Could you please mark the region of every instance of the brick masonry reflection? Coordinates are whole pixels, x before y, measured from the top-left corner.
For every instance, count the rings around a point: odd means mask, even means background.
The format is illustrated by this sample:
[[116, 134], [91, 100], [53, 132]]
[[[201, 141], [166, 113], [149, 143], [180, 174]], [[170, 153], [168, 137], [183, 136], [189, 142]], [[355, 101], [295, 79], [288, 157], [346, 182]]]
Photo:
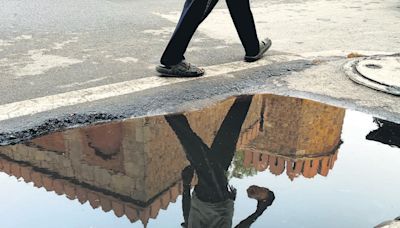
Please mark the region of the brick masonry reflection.
[[[188, 164], [181, 145], [165, 120], [162, 116], [156, 116], [104, 124], [78, 129], [73, 129], [44, 136], [23, 144], [4, 147], [0, 147], [0, 169], [9, 175], [24, 179], [25, 182], [33, 182], [35, 187], [42, 187], [59, 195], [64, 195], [70, 199], [78, 199], [81, 204], [88, 202], [94, 208], [102, 208], [105, 212], [113, 210], [116, 216], [120, 217], [124, 215], [132, 222], [140, 221], [146, 225], [150, 218], [156, 218], [161, 209], [166, 209], [171, 202], [175, 202], [182, 191], [182, 185], [180, 175], [182, 169]], [[271, 95], [255, 95], [246, 119], [243, 125], [237, 148], [245, 152], [244, 160], [241, 164], [246, 167], [255, 167], [259, 172], [268, 169], [277, 176], [285, 171], [291, 180], [300, 175], [309, 178], [318, 174], [326, 176], [337, 158], [345, 110], [316, 102], [294, 98]], [[210, 146], [226, 114], [233, 103], [234, 97], [203, 110], [186, 113], [192, 129]]]

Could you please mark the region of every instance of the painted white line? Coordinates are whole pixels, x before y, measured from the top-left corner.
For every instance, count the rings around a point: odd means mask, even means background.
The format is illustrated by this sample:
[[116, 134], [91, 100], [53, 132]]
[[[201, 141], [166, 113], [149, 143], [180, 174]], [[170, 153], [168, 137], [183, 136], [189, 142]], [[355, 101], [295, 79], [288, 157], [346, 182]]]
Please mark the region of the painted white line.
[[108, 98], [115, 97], [162, 86], [174, 84], [182, 82], [217, 76], [223, 76], [231, 73], [262, 66], [278, 62], [283, 62], [295, 60], [303, 58], [297, 56], [278, 56], [268, 56], [263, 59], [251, 64], [241, 61], [205, 67], [206, 75], [199, 78], [163, 78], [154, 76], [127, 81], [111, 84], [63, 93], [16, 102], [3, 105], [0, 106], [0, 121], [39, 113], [52, 110], [63, 107], [86, 103]]

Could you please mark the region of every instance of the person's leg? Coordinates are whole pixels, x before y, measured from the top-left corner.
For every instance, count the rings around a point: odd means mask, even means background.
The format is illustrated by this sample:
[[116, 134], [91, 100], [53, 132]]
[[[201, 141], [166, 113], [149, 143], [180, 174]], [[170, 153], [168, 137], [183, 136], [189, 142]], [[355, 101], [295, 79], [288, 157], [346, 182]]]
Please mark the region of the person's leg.
[[207, 0], [207, 5], [201, 21], [202, 23], [205, 20], [214, 8], [218, 2], [220, 0]]
[[161, 58], [161, 64], [168, 66], [176, 65], [177, 64], [184, 60], [184, 54], [192, 37], [200, 23], [202, 22], [212, 9], [215, 5], [218, 0], [187, 0], [181, 16], [176, 28]]
[[197, 169], [201, 166], [208, 162], [205, 161], [207, 152], [209, 149], [207, 145], [203, 141], [191, 128], [189, 123], [186, 117], [182, 114], [178, 114], [174, 115], [168, 115], [164, 117], [172, 129], [175, 133], [185, 152], [187, 158], [194, 168]]
[[246, 53], [246, 56], [253, 56], [259, 54], [259, 39], [258, 39], [254, 20], [253, 15], [250, 8], [250, 4], [249, 0], [226, 0], [229, 11], [241, 41]]
[[173, 115], [165, 116], [165, 118], [183, 146], [186, 156], [192, 166], [195, 170], [198, 178], [198, 183], [195, 188], [195, 190], [201, 200], [209, 202], [218, 202], [227, 199], [229, 194], [227, 190], [227, 180], [225, 175], [225, 171], [221, 168], [220, 164], [211, 160], [208, 146], [200, 138], [191, 128], [188, 121], [184, 115], [179, 114], [177, 115]]
[[242, 96], [236, 99], [234, 103], [231, 107], [223, 121], [211, 146], [210, 156], [211, 156], [213, 160], [220, 164], [222, 169], [227, 170], [230, 165], [234, 155], [242, 126], [244, 122], [251, 104], [253, 96], [249, 95], [250, 96]]
[[191, 196], [190, 192], [191, 188], [191, 184], [194, 174], [194, 169], [193, 167], [189, 165], [182, 170], [181, 175], [182, 180], [183, 184], [182, 199], [182, 209], [183, 213], [184, 221], [181, 225], [186, 228], [188, 227], [188, 220], [190, 211], [191, 203]]

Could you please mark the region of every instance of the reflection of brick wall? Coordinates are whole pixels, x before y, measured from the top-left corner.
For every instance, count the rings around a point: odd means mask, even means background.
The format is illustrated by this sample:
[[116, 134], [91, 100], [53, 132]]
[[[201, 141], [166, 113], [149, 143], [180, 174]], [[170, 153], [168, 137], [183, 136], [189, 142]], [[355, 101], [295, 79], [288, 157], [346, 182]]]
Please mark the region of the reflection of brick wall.
[[202, 110], [188, 113], [186, 115], [187, 118], [193, 131], [203, 139], [204, 143], [210, 147], [214, 139], [221, 124], [233, 103], [235, 99], [231, 98], [218, 104]]
[[115, 172], [125, 173], [123, 162], [123, 153], [120, 153], [123, 138], [123, 134], [122, 123], [118, 122], [116, 123], [112, 123], [105, 125], [99, 125], [88, 128], [81, 129], [75, 133], [79, 134], [82, 152], [82, 162], [86, 163], [93, 166], [99, 166], [105, 169], [110, 170], [117, 171]]
[[[63, 176], [76, 179], [94, 186], [98, 186], [107, 190], [131, 197], [145, 202], [155, 196], [160, 192], [180, 179], [180, 172], [188, 164], [182, 148], [175, 134], [163, 117], [150, 117], [113, 123], [97, 125], [80, 129], [68, 130], [62, 133], [57, 133], [33, 140], [25, 145], [12, 146], [4, 150], [5, 154], [15, 160], [28, 162], [37, 167], [44, 168]], [[223, 102], [203, 110], [187, 113], [186, 115], [194, 131], [199, 135], [210, 145], [224, 118], [234, 101], [234, 97]], [[261, 96], [256, 96], [253, 100], [248, 116], [243, 126], [243, 135], [251, 130], [253, 135], [257, 133], [261, 101]], [[247, 142], [251, 139], [241, 137], [240, 141]]]
[[[47, 189], [53, 190], [58, 194], [65, 194], [70, 198], [78, 198], [80, 202], [89, 201], [93, 208], [101, 206], [105, 211], [113, 209], [117, 216], [126, 215], [133, 221], [138, 217], [146, 223], [149, 217], [155, 218], [160, 208], [165, 208], [168, 200], [174, 200], [180, 193], [180, 172], [188, 163], [182, 148], [176, 136], [162, 116], [123, 121], [109, 124], [104, 124], [57, 133], [36, 139], [26, 144], [0, 148], [2, 154], [17, 162], [12, 166], [7, 162], [0, 164], [4, 171], [18, 177], [22, 176], [28, 182], [33, 181], [37, 187], [43, 186]], [[274, 174], [284, 173], [285, 166], [291, 178], [301, 174], [309, 178], [317, 173], [326, 175], [336, 159], [336, 155], [328, 158], [324, 157], [317, 161], [310, 159], [297, 160], [293, 157], [300, 155], [311, 155], [331, 150], [339, 143], [344, 110], [317, 103], [294, 98], [280, 97], [272, 95], [255, 95], [244, 123], [238, 143], [238, 147], [246, 150], [245, 164], [254, 166], [261, 171], [269, 167]], [[211, 144], [222, 122], [234, 101], [234, 97], [206, 109], [185, 114], [190, 122], [192, 128], [204, 141], [207, 145]], [[92, 189], [79, 186], [70, 186], [71, 183], [65, 180], [75, 180], [106, 191], [113, 194], [146, 203], [150, 202], [151, 206], [140, 209], [136, 204], [130, 203]], [[52, 180], [48, 174], [35, 172], [30, 173], [26, 170], [34, 170], [26, 166], [17, 167], [20, 161], [29, 163], [31, 167], [36, 167], [56, 173], [64, 178]], [[264, 123], [261, 127], [261, 113], [263, 113]]]
[[[37, 187], [43, 187], [58, 194], [64, 194], [71, 199], [78, 198], [81, 203], [88, 201], [93, 208], [102, 207], [106, 212], [112, 208], [117, 216], [125, 215], [134, 222], [139, 217], [145, 224], [150, 217], [154, 219], [160, 208], [164, 208], [181, 193], [180, 181], [180, 172], [188, 164], [181, 146], [175, 134], [163, 117], [151, 117], [107, 124], [97, 125], [80, 129], [75, 129], [42, 137], [25, 144], [1, 148], [1, 153], [16, 161], [28, 162], [30, 166], [22, 165], [19, 169], [24, 171], [23, 179], [28, 182], [32, 181]], [[226, 114], [235, 100], [233, 98], [201, 111], [191, 112], [186, 115], [194, 131], [198, 134], [210, 145]], [[258, 134], [261, 96], [256, 96], [253, 101], [248, 116], [243, 126], [240, 142], [247, 143]], [[120, 196], [127, 196], [134, 200], [145, 202], [152, 199], [150, 207], [142, 208], [118, 199], [109, 195], [80, 186], [74, 186], [69, 180], [82, 182]], [[46, 174], [35, 171], [33, 167], [41, 168], [56, 173], [64, 178], [56, 179]], [[19, 177], [18, 170], [11, 175]], [[16, 167], [19, 162], [15, 162]]]
[[[152, 195], [159, 190], [160, 180], [166, 180], [168, 175], [173, 175], [180, 176], [181, 169], [177, 170], [169, 170], [166, 173], [165, 165], [182, 167], [181, 163], [188, 164], [182, 161], [182, 156], [184, 156], [184, 152], [175, 134], [163, 117], [152, 117], [144, 119], [142, 130], [143, 138], [146, 142], [145, 151], [146, 149], [147, 160], [145, 168], [147, 176], [144, 183], [147, 194]], [[210, 146], [221, 124], [234, 101], [234, 97], [225, 101], [212, 106], [208, 108], [197, 111], [191, 112], [185, 114], [194, 132], [199, 135], [208, 146]], [[258, 123], [261, 104], [262, 96], [256, 96], [253, 100], [247, 117], [242, 129], [242, 136], [251, 126], [255, 134], [254, 127]]]
[[[63, 133], [57, 133], [34, 140], [28, 144], [10, 147], [13, 152], [6, 154], [17, 161], [27, 161], [38, 167], [47, 169], [66, 177], [72, 177], [83, 182], [143, 201], [147, 201], [180, 179], [180, 171], [188, 164], [181, 146], [173, 132], [163, 117], [151, 117], [120, 122], [93, 126], [77, 130], [69, 130]], [[344, 110], [315, 102], [307, 101], [301, 99], [268, 95], [255, 95], [240, 135], [238, 146], [244, 148], [256, 148], [260, 151], [285, 155], [297, 155], [318, 153], [331, 150], [339, 143]], [[218, 104], [202, 110], [185, 114], [195, 132], [210, 146], [226, 114], [233, 103], [234, 97]], [[264, 119], [263, 132], [260, 132], [260, 113], [264, 113]]]
[[282, 174], [286, 169], [288, 177], [292, 179], [300, 175], [310, 178], [318, 174], [326, 176], [336, 160], [338, 151], [337, 150], [341, 142], [341, 134], [345, 111], [344, 109], [339, 108], [303, 99], [270, 95], [266, 95], [265, 104], [263, 132], [259, 132], [255, 137], [250, 134], [247, 136], [253, 139], [249, 144], [243, 143], [238, 146], [245, 151], [244, 166], [248, 167], [253, 166], [259, 171], [265, 171], [268, 167], [272, 174], [278, 175]]
[[282, 155], [302, 155], [307, 154], [320, 153], [333, 150], [340, 143], [341, 133], [345, 111], [344, 109], [339, 108], [311, 101], [294, 98], [271, 95], [266, 100], [266, 107], [264, 115], [264, 132], [251, 144], [261, 151], [265, 151]]
[[[202, 138], [205, 143], [209, 146], [211, 145], [225, 117], [236, 98], [230, 98], [225, 101], [218, 104], [214, 106], [195, 112], [191, 112], [186, 115], [193, 130], [197, 134]], [[246, 132], [250, 129], [254, 129], [257, 124], [259, 124], [262, 101], [265, 95], [254, 95], [246, 118], [242, 126], [242, 130], [241, 135], [239, 141], [243, 140], [249, 143], [249, 140], [244, 138]], [[255, 134], [258, 131], [254, 131]]]
[[182, 170], [188, 163], [177, 138], [163, 117], [152, 117], [143, 119], [140, 126], [137, 128], [136, 133], [144, 134], [142, 138], [144, 141], [143, 147], [145, 156], [143, 170], [144, 177], [143, 182], [144, 193], [147, 198], [151, 197], [159, 193], [164, 188], [166, 184], [169, 185], [180, 179], [180, 175]]
[[[63, 133], [59, 133], [35, 140], [25, 145], [17, 145], [2, 149], [2, 153], [17, 161], [23, 161], [28, 162], [37, 167], [46, 169], [65, 177], [73, 178], [79, 181], [145, 202], [149, 200], [170, 186], [180, 180], [180, 171], [188, 164], [174, 133], [161, 116], [149, 119], [137, 119], [116, 123], [94, 126], [81, 129], [69, 130]], [[65, 150], [57, 153], [46, 149], [45, 145], [52, 145], [53, 139], [59, 141], [60, 137], [64, 140]], [[108, 139], [110, 144], [104, 143]], [[164, 134], [163, 139], [159, 134]], [[99, 156], [99, 152], [104, 154]], [[108, 157], [105, 155], [113, 155]]]
[[65, 150], [65, 144], [63, 135], [61, 132], [57, 132], [48, 136], [44, 136], [36, 139], [33, 139], [31, 142], [36, 145], [40, 148], [43, 148], [47, 150], [59, 152], [64, 152]]

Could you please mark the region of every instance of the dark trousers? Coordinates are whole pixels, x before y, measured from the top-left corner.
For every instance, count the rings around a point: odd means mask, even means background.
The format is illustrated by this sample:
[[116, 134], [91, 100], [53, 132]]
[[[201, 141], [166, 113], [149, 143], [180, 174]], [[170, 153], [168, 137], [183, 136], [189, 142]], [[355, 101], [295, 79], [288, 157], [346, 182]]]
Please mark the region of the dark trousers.
[[[199, 25], [209, 14], [215, 6], [218, 0], [186, 0], [183, 11], [176, 28], [161, 58], [161, 64], [168, 66], [177, 64], [184, 59], [184, 54], [193, 35]], [[246, 53], [246, 55], [255, 56], [259, 51], [259, 42], [257, 35], [254, 21], [250, 6], [249, 0], [226, 0], [230, 13], [239, 36]]]

